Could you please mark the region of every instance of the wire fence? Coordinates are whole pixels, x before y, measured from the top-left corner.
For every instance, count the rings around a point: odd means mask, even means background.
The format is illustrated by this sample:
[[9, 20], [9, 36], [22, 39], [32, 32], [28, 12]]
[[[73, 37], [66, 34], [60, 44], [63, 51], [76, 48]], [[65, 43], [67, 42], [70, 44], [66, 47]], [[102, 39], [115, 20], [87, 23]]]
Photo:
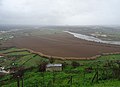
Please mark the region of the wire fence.
[[99, 67], [97, 64], [96, 67], [92, 69], [88, 68], [86, 68], [82, 71], [83, 70], [79, 71], [79, 70], [74, 71], [76, 70], [70, 71], [65, 71], [63, 72], [67, 75], [63, 76], [59, 76], [59, 74], [62, 72], [49, 72], [52, 73], [48, 76], [50, 77], [49, 80], [46, 76], [46, 72], [39, 72], [40, 74], [41, 79], [40, 80], [34, 79], [34, 83], [28, 83], [27, 86], [24, 84], [26, 79], [23, 77], [27, 77], [24, 74], [25, 70], [20, 70], [14, 73], [13, 73], [9, 75], [11, 76], [6, 79], [0, 80], [0, 86], [6, 85], [7, 84], [11, 82], [16, 82], [15, 87], [25, 87], [23, 86], [28, 87], [77, 87], [91, 85], [95, 83], [99, 83], [100, 80], [105, 80], [113, 78], [117, 79], [116, 78], [120, 79], [119, 72], [120, 74], [120, 64], [118, 64], [116, 68], [114, 65], [115, 64], [110, 64], [109, 67], [105, 66], [103, 67]]
[[[84, 86], [89, 85], [96, 83], [97, 83], [101, 80], [104, 80], [114, 78], [120, 79], [120, 62], [119, 60], [115, 60], [113, 61], [98, 61], [94, 63], [96, 64], [93, 68], [89, 67], [85, 68], [82, 70], [67, 70], [61, 71], [63, 72], [67, 75], [63, 76], [60, 77], [59, 75], [61, 72], [49, 72], [52, 73], [48, 76], [51, 78], [46, 78], [45, 73], [47, 72], [38, 72], [40, 73], [39, 77], [41, 77], [40, 80], [35, 80], [34, 83], [30, 83], [26, 86], [29, 87], [62, 87], [64, 83], [64, 86], [67, 87], [72, 87], [74, 85], [76, 87]], [[12, 82], [16, 82], [16, 87], [23, 87], [26, 85], [24, 84], [26, 79], [25, 80], [26, 75], [24, 74], [26, 71], [26, 69], [25, 69], [23, 68], [24, 64], [25, 64], [32, 59], [32, 57], [30, 58], [21, 64], [21, 66], [17, 69], [15, 69], [16, 71], [8, 75], [8, 77], [4, 79], [0, 79], [0, 86], [2, 86], [8, 84]], [[104, 63], [102, 62], [106, 62], [104, 66], [100, 66], [99, 63]], [[1, 78], [5, 75], [0, 74], [0, 78]], [[37, 56], [37, 54], [34, 54], [33, 57]], [[28, 68], [27, 71], [28, 70], [29, 70]]]

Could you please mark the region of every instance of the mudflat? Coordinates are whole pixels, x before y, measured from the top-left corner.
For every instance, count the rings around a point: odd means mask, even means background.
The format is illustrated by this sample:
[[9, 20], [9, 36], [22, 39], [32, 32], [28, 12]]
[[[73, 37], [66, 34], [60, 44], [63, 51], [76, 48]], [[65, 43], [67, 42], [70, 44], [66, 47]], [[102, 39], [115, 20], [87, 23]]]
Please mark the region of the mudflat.
[[63, 32], [61, 33], [50, 34], [46, 35], [32, 36], [17, 37], [3, 43], [3, 46], [15, 46], [19, 48], [25, 48], [30, 49], [34, 51], [42, 53], [46, 55], [52, 56], [65, 57], [74, 57], [78, 58], [85, 57], [91, 57], [97, 55], [99, 55], [103, 53], [107, 53], [120, 52], [120, 46], [115, 45], [105, 44], [93, 42], [88, 41], [80, 39], [77, 38], [72, 35], [71, 35], [67, 33]]

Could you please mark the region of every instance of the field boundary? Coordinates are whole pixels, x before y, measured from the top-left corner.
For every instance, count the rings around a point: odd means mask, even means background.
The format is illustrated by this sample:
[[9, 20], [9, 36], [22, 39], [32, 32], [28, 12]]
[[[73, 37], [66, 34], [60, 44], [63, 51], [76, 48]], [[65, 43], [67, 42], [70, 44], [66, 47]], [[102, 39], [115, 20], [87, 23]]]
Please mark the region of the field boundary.
[[120, 54], [120, 52], [106, 53], [104, 53], [90, 57], [64, 57], [52, 56], [44, 54], [40, 52], [37, 52], [33, 50], [29, 49], [26, 48], [26, 50], [30, 52], [31, 53], [37, 54], [41, 56], [42, 57], [49, 59], [53, 58], [52, 59], [66, 60], [94, 60], [98, 58], [98, 57], [105, 56], [109, 55]]

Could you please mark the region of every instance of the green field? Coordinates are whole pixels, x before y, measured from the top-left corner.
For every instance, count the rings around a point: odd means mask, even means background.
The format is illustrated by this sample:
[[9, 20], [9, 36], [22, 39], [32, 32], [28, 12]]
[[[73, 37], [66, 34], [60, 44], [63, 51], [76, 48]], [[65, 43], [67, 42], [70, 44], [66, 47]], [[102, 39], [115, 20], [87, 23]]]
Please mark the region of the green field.
[[[20, 49], [13, 47], [15, 48], [10, 48], [2, 50], [0, 50], [0, 53], [2, 53], [6, 55], [0, 59], [0, 66], [4, 66], [5, 68], [16, 67], [23, 67], [25, 68], [23, 77], [24, 81], [24, 87], [120, 87], [120, 79], [119, 72], [117, 76], [117, 72], [113, 72], [116, 70], [118, 72], [120, 71], [120, 64], [117, 64], [116, 61], [120, 61], [120, 54], [113, 55], [103, 56], [100, 57], [95, 60], [81, 60], [77, 61], [73, 60], [64, 60], [66, 61], [58, 60], [52, 60], [53, 63], [62, 63], [63, 65], [63, 71], [59, 72], [41, 72], [39, 68], [40, 68], [40, 64], [41, 64], [44, 62], [50, 63], [51, 60], [44, 58], [41, 57], [41, 56], [31, 53], [25, 49]], [[11, 78], [14, 76], [7, 74], [9, 75], [1, 76], [0, 77], [0, 87], [17, 87], [17, 79], [15, 78]], [[99, 76], [94, 78], [94, 77], [96, 73], [97, 71]]]
[[[26, 63], [24, 66], [24, 67], [29, 68], [27, 67], [32, 67], [37, 66], [37, 62], [48, 61], [48, 59], [43, 58], [37, 55], [38, 56], [33, 56], [36, 54], [31, 53], [28, 51], [24, 49], [12, 48], [11, 48], [4, 50], [0, 50], [0, 53], [2, 53], [6, 55], [6, 56], [1, 58], [0, 61], [1, 62], [2, 61], [4, 62], [0, 63], [1, 66], [5, 66], [7, 69], [8, 65], [10, 68], [12, 65], [12, 63], [14, 63], [18, 66], [22, 65], [25, 61]], [[26, 62], [28, 59], [30, 61]]]

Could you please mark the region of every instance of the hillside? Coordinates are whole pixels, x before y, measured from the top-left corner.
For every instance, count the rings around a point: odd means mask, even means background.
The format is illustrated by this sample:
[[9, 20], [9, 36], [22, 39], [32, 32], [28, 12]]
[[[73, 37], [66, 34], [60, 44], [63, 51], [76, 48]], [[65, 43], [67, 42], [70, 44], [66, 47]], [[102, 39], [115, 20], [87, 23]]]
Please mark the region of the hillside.
[[[99, 58], [95, 60], [79, 60], [81, 61], [68, 60], [62, 61], [64, 60], [53, 60], [40, 57], [39, 55], [33, 54], [29, 52], [25, 49], [20, 49], [13, 47], [12, 48], [2, 49], [0, 51], [1, 54], [5, 54], [5, 56], [1, 58], [0, 63], [1, 61], [1, 66], [5, 66], [5, 68], [16, 67], [18, 67], [19, 69], [16, 68], [16, 72], [18, 69], [19, 72], [23, 71], [24, 71], [22, 78], [20, 80], [21, 82], [23, 77], [24, 87], [72, 87], [78, 87], [82, 86], [93, 87], [116, 87], [120, 86], [120, 80], [119, 74], [120, 66], [119, 62], [120, 60], [120, 56], [119, 54], [115, 55], [102, 56]], [[62, 63], [63, 65], [63, 71], [59, 72], [42, 72], [40, 69], [41, 64], [42, 64], [45, 62], [50, 63], [52, 60], [52, 63]], [[1, 76], [0, 81], [0, 85], [3, 87], [17, 87], [17, 84], [18, 78], [14, 77], [13, 78], [14, 74], [7, 74], [9, 75]], [[21, 66], [23, 69], [20, 68]], [[19, 70], [21, 69], [21, 71]], [[97, 75], [99, 76], [96, 76]]]

